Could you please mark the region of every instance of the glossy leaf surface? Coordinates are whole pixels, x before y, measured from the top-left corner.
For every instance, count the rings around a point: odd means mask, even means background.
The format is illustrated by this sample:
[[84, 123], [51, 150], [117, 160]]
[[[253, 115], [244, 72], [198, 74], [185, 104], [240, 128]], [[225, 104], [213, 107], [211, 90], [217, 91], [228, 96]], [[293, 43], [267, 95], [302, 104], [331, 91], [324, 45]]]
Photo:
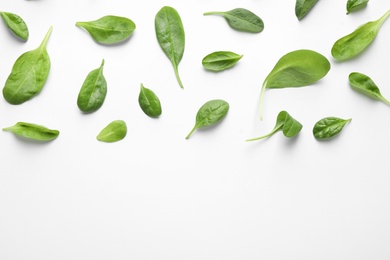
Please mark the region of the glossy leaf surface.
[[0, 15], [6, 25], [12, 32], [15, 35], [21, 39], [25, 41], [27, 41], [29, 37], [29, 31], [27, 25], [23, 19], [18, 15], [13, 13], [5, 12], [0, 12]]
[[104, 142], [116, 142], [121, 140], [124, 139], [127, 133], [127, 127], [126, 123], [122, 120], [115, 120], [109, 124], [103, 129], [101, 131], [97, 136], [97, 140]]
[[346, 124], [352, 120], [353, 119], [347, 119], [347, 120], [335, 117], [327, 117], [320, 120], [314, 125], [313, 130], [313, 134], [315, 138], [320, 140], [323, 139], [328, 139], [333, 137], [340, 133], [343, 129]]
[[217, 72], [225, 70], [234, 66], [243, 56], [229, 51], [218, 51], [212, 53], [208, 55], [203, 58], [202, 63], [203, 67], [207, 70]]
[[40, 141], [49, 141], [54, 139], [58, 137], [59, 133], [59, 131], [50, 129], [44, 126], [39, 125], [25, 122], [19, 122], [14, 125], [9, 127], [3, 128], [4, 131], [8, 131], [13, 133], [19, 136], [30, 139]]
[[141, 87], [138, 100], [141, 108], [145, 114], [151, 117], [157, 117], [161, 115], [162, 111], [161, 104], [159, 99], [155, 93], [151, 90], [145, 87], [141, 83]]
[[361, 73], [355, 72], [354, 72], [349, 75], [349, 81], [352, 88], [357, 91], [361, 93], [374, 99], [376, 99], [380, 100], [389, 105], [390, 105], [390, 101], [389, 101], [383, 97], [378, 87], [370, 77]]
[[369, 1], [370, 0], [348, 0], [346, 8], [347, 10], [347, 14], [348, 14], [353, 11], [361, 8], [365, 6], [366, 6]]
[[309, 13], [309, 12], [312, 8], [318, 1], [319, 0], [296, 0], [295, 11], [296, 17], [300, 20]]

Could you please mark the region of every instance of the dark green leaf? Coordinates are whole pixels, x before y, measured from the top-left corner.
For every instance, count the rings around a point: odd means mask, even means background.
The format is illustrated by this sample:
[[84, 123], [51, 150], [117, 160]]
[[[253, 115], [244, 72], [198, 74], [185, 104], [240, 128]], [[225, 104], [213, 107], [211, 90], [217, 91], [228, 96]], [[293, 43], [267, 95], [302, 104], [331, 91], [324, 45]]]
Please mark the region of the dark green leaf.
[[244, 55], [239, 55], [235, 53], [227, 51], [218, 51], [210, 54], [204, 57], [202, 61], [202, 64], [205, 69], [216, 72], [225, 70], [234, 66], [243, 56]]
[[104, 142], [116, 142], [121, 140], [124, 139], [127, 133], [127, 128], [126, 123], [122, 120], [116, 120], [107, 125], [104, 129], [101, 130], [97, 137], [97, 140]]
[[8, 28], [12, 31], [14, 35], [25, 41], [27, 41], [29, 36], [29, 31], [27, 25], [23, 19], [18, 15], [13, 13], [5, 12], [0, 12], [0, 15], [3, 20]]
[[313, 134], [315, 138], [320, 140], [322, 139], [326, 139], [331, 138], [340, 133], [346, 124], [352, 120], [353, 119], [348, 119], [346, 120], [335, 117], [326, 117], [317, 122], [314, 126], [313, 130]]
[[308, 14], [308, 13], [312, 8], [318, 1], [319, 0], [296, 0], [295, 11], [296, 17], [300, 20], [305, 16]]
[[367, 5], [367, 4], [369, 0], [348, 0], [346, 8], [347, 10], [347, 14], [355, 10], [357, 10]]
[[56, 130], [52, 130], [47, 128], [47, 127], [35, 124], [24, 122], [19, 122], [14, 125], [9, 127], [3, 128], [4, 131], [8, 131], [25, 138], [41, 141], [49, 141], [54, 139], [58, 137], [60, 131]]
[[389, 105], [390, 105], [390, 101], [389, 101], [383, 97], [379, 89], [372, 79], [366, 75], [356, 72], [354, 72], [349, 75], [349, 81], [352, 88], [357, 91], [361, 93], [374, 99], [376, 99], [380, 100]]
[[141, 108], [145, 114], [151, 117], [157, 117], [161, 115], [162, 111], [161, 105], [159, 99], [153, 91], [149, 89], [144, 87], [141, 83], [141, 87], [138, 100]]

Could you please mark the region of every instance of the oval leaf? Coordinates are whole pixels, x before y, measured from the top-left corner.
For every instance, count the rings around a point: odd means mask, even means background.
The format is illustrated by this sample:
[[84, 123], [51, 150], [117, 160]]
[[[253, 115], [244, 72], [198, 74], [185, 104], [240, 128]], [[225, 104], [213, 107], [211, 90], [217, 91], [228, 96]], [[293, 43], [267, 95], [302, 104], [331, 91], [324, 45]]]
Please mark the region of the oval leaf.
[[171, 62], [173, 66], [177, 80], [181, 88], [184, 88], [180, 78], [178, 70], [178, 66], [182, 58], [184, 53], [185, 43], [185, 34], [184, 29], [181, 18], [178, 13], [174, 8], [168, 6], [164, 6], [156, 15], [155, 20], [155, 30], [157, 39], [162, 49]]
[[312, 8], [318, 1], [319, 0], [296, 0], [295, 11], [296, 17], [300, 20], [305, 16], [308, 14], [308, 13]]
[[214, 52], [208, 55], [203, 58], [202, 63], [203, 67], [207, 70], [213, 71], [217, 72], [225, 70], [234, 66], [243, 56], [244, 55], [239, 55], [235, 53], [227, 51], [217, 51], [219, 52]]
[[194, 127], [191, 131], [187, 136], [186, 139], [190, 139], [189, 138], [195, 130], [201, 128], [213, 125], [221, 121], [226, 115], [229, 109], [229, 105], [226, 101], [222, 100], [213, 100], [206, 102], [198, 111], [196, 117], [196, 122]]
[[47, 128], [47, 127], [35, 124], [24, 122], [19, 122], [14, 125], [9, 127], [3, 128], [3, 131], [8, 131], [25, 138], [40, 141], [49, 141], [54, 139], [58, 137], [60, 131], [56, 130], [52, 130]]
[[136, 28], [136, 26], [133, 21], [127, 18], [118, 16], [108, 15], [93, 21], [80, 22], [76, 22], [76, 26], [83, 28], [87, 31], [96, 42], [109, 45], [119, 43], [129, 38], [132, 34]]
[[347, 14], [348, 14], [353, 11], [357, 10], [367, 5], [367, 4], [369, 0], [348, 0], [346, 8], [347, 10]]
[[354, 72], [349, 75], [349, 81], [352, 88], [357, 91], [361, 93], [374, 99], [376, 99], [380, 100], [389, 105], [390, 105], [390, 102], [382, 96], [380, 90], [371, 78], [366, 75], [356, 72]]
[[246, 32], [254, 33], [258, 33], [262, 32], [264, 28], [264, 24], [261, 18], [252, 12], [246, 9], [242, 8], [237, 8], [232, 10], [224, 12], [207, 12], [203, 15], [219, 15], [224, 17], [230, 27], [236, 30]]
[[101, 66], [98, 68], [90, 72], [87, 76], [82, 86], [78, 95], [77, 104], [80, 110], [87, 113], [95, 112], [97, 110], [101, 107], [105, 99], [107, 91], [107, 83], [103, 74], [104, 60], [102, 60]]
[[4, 98], [11, 104], [21, 104], [35, 96], [43, 89], [49, 74], [51, 63], [46, 47], [52, 30], [51, 26], [40, 46], [36, 49], [25, 53], [20, 56], [13, 65], [12, 70], [6, 81], [3, 91]]
[[115, 121], [114, 121], [109, 124], [103, 129], [101, 131], [97, 136], [97, 140], [104, 142], [116, 142], [121, 140], [124, 139], [127, 133], [127, 128], [126, 123], [122, 120], [117, 120]]
[[161, 115], [162, 111], [161, 104], [159, 99], [155, 93], [151, 90], [147, 88], [145, 88], [142, 83], [141, 85], [141, 89], [139, 95], [138, 101], [141, 108], [145, 114], [151, 117], [157, 117]]
[[29, 36], [29, 31], [27, 25], [23, 19], [18, 15], [13, 13], [5, 12], [0, 12], [0, 15], [7, 27], [11, 30], [14, 35], [25, 41], [27, 41]]
[[352, 120], [353, 119], [348, 119], [346, 120], [335, 117], [327, 117], [320, 120], [314, 125], [313, 130], [313, 134], [315, 138], [320, 140], [325, 139], [331, 138], [340, 133], [346, 124]]

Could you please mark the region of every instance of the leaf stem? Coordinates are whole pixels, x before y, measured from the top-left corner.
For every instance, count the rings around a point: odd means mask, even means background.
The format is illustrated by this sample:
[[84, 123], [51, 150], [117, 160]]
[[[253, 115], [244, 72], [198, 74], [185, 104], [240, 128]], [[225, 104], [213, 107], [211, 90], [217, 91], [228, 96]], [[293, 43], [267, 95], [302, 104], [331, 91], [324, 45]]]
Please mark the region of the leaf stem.
[[180, 76], [178, 70], [178, 66], [174, 66], [174, 70], [175, 72], [176, 78], [181, 88], [184, 89], [182, 82], [180, 78]]
[[206, 12], [202, 15], [223, 15], [223, 12], [213, 11], [209, 12]]
[[260, 95], [260, 104], [259, 102], [260, 110], [260, 120], [264, 119], [263, 118], [263, 101], [266, 85], [266, 81], [265, 81], [262, 86], [261, 92]]
[[381, 100], [388, 105], [390, 105], [390, 101], [385, 98], [381, 95], [380, 97], [380, 101]]
[[43, 48], [45, 49], [47, 45], [49, 39], [51, 35], [53, 28], [51, 25], [43, 40], [39, 47], [39, 48]]
[[379, 18], [378, 22], [379, 20], [379, 27], [381, 26], [390, 15], [390, 10], [389, 10], [380, 18]]
[[255, 141], [263, 139], [272, 135], [278, 131], [284, 126], [282, 125], [278, 127], [276, 127], [269, 133], [265, 135], [259, 137], [248, 139], [247, 138], [246, 142], [252, 141]]
[[190, 132], [185, 138], [185, 139], [189, 139], [190, 137], [194, 132], [197, 128], [196, 124], [194, 127]]

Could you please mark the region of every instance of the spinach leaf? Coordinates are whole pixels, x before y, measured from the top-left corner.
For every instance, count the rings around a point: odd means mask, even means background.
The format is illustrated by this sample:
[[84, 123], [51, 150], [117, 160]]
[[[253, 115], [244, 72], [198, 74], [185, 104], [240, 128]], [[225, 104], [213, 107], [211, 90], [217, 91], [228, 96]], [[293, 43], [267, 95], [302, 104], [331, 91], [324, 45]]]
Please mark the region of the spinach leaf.
[[178, 66], [182, 58], [184, 53], [185, 43], [185, 34], [181, 18], [178, 13], [174, 8], [168, 6], [164, 6], [156, 15], [155, 20], [155, 30], [157, 39], [162, 49], [171, 62], [173, 66], [177, 80], [181, 88], [184, 88], [178, 72]]
[[3, 95], [7, 102], [11, 104], [21, 104], [38, 94], [44, 86], [48, 77], [51, 65], [49, 56], [46, 47], [52, 31], [52, 27], [51, 26], [44, 39], [38, 48], [23, 54], [17, 59], [12, 68], [12, 70], [6, 81], [3, 91]]
[[298, 50], [289, 53], [281, 57], [271, 72], [266, 78], [262, 86], [260, 97], [260, 117], [262, 120], [262, 106], [264, 93], [266, 88], [275, 88], [300, 87], [310, 85], [324, 77], [330, 69], [330, 62], [323, 55], [311, 50]]
[[200, 128], [201, 128], [213, 125], [221, 121], [226, 115], [229, 109], [229, 105], [226, 101], [216, 99], [218, 100], [211, 100], [207, 102], [203, 105], [201, 107], [198, 111], [196, 117], [196, 121], [195, 125], [186, 138], [187, 140], [192, 135], [194, 131]]
[[216, 72], [225, 70], [234, 66], [243, 56], [244, 55], [239, 55], [235, 53], [227, 51], [218, 51], [212, 53], [208, 55], [203, 58], [202, 63], [203, 67], [207, 70], [214, 71]]
[[129, 38], [132, 34], [136, 28], [135, 23], [131, 20], [127, 18], [118, 16], [108, 15], [93, 21], [80, 22], [76, 22], [76, 26], [83, 28], [87, 31], [96, 42], [109, 45], [118, 43], [123, 41]]
[[348, 119], [346, 120], [335, 117], [327, 117], [320, 120], [314, 125], [313, 130], [313, 134], [315, 138], [319, 140], [331, 138], [340, 133], [346, 124], [352, 120], [353, 119]]
[[87, 76], [82, 86], [78, 95], [77, 104], [80, 110], [87, 113], [95, 112], [97, 110], [101, 107], [105, 99], [107, 91], [107, 83], [103, 74], [104, 60], [103, 59], [100, 67], [96, 69], [91, 71]]
[[390, 101], [389, 101], [383, 97], [379, 89], [372, 79], [366, 75], [356, 72], [354, 72], [349, 75], [349, 81], [352, 88], [357, 91], [361, 93], [374, 99], [376, 99], [380, 100], [389, 105], [390, 105]]
[[3, 131], [8, 131], [13, 133], [19, 136], [29, 139], [41, 141], [49, 141], [54, 139], [58, 137], [60, 131], [56, 130], [52, 130], [47, 128], [47, 127], [35, 124], [24, 122], [18, 122], [14, 125], [9, 127], [3, 128]]
[[318, 1], [319, 0], [296, 0], [295, 11], [296, 16], [300, 21], [304, 16], [308, 15], [307, 14]]
[[23, 19], [18, 15], [13, 13], [7, 12], [0, 12], [0, 15], [6, 25], [12, 32], [15, 35], [21, 39], [25, 41], [27, 41], [29, 36], [29, 31], [27, 25]]
[[254, 33], [258, 33], [262, 32], [264, 28], [264, 24], [261, 18], [252, 12], [246, 9], [242, 8], [237, 8], [232, 10], [224, 12], [219, 11], [207, 12], [203, 15], [219, 15], [224, 17], [230, 27], [236, 30], [246, 32]]
[[359, 9], [367, 5], [367, 4], [369, 0], [348, 0], [346, 8], [347, 10], [347, 14], [348, 14], [352, 11]]
[[141, 83], [141, 89], [139, 95], [138, 101], [141, 108], [145, 114], [151, 117], [157, 117], [161, 115], [162, 111], [161, 104], [159, 99], [155, 93], [151, 90], [145, 87]]
[[285, 111], [282, 111], [278, 114], [276, 124], [273, 130], [269, 133], [265, 135], [258, 137], [245, 140], [248, 141], [254, 141], [266, 138], [276, 133], [277, 131], [282, 130], [283, 134], [287, 137], [292, 137], [296, 135], [300, 132], [302, 128], [302, 124], [300, 123]]
[[124, 139], [127, 133], [127, 128], [126, 123], [122, 120], [115, 120], [109, 124], [103, 129], [101, 131], [97, 136], [97, 140], [104, 142], [116, 142], [121, 140]]
[[349, 34], [343, 37], [336, 41], [332, 47], [331, 51], [332, 55], [336, 60], [343, 61], [354, 57], [363, 52], [372, 42], [376, 37], [382, 25], [387, 18], [390, 14], [390, 9], [382, 17], [377, 20], [366, 23], [357, 28], [356, 30]]

